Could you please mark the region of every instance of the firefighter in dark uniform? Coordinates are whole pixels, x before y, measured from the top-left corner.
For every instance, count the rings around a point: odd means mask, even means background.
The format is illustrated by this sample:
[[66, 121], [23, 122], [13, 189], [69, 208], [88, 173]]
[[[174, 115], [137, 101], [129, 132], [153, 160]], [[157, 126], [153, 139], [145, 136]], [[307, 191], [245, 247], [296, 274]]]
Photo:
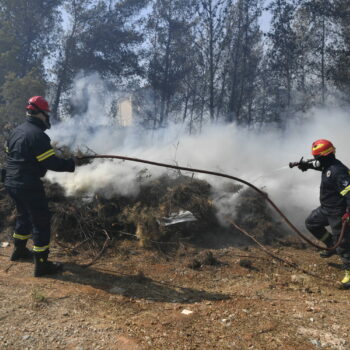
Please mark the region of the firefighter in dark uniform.
[[[350, 215], [350, 180], [349, 169], [335, 157], [335, 148], [331, 142], [324, 139], [316, 140], [312, 145], [312, 154], [316, 161], [312, 163], [301, 162], [298, 167], [303, 171], [310, 169], [321, 171], [322, 175], [320, 190], [320, 200], [321, 206], [311, 212], [305, 223], [308, 230], [319, 240], [325, 243], [326, 247], [332, 247], [338, 241], [344, 221], [349, 221]], [[323, 251], [320, 255], [325, 258], [332, 256], [333, 254], [337, 254], [341, 257], [345, 271], [345, 276], [341, 282], [345, 289], [350, 289], [350, 235], [348, 229], [344, 238], [339, 247], [334, 251]], [[331, 227], [331, 233], [325, 229], [326, 225]]]
[[[48, 170], [63, 172], [75, 172], [75, 161], [71, 159], [64, 160], [57, 157], [50, 143], [50, 139], [44, 131], [50, 128], [49, 104], [42, 96], [35, 96], [29, 99], [27, 107], [27, 117], [25, 122], [14, 129], [8, 139], [6, 147], [7, 157], [7, 162], [5, 174], [5, 186], [8, 193], [15, 203], [17, 210], [17, 217], [14, 235], [14, 248], [10, 261], [29, 260], [34, 261], [35, 265], [34, 272], [34, 277], [58, 273], [62, 268], [62, 264], [48, 261], [50, 238], [50, 214], [43, 184], [41, 180]], [[33, 253], [26, 246], [27, 242], [30, 237], [33, 241]]]

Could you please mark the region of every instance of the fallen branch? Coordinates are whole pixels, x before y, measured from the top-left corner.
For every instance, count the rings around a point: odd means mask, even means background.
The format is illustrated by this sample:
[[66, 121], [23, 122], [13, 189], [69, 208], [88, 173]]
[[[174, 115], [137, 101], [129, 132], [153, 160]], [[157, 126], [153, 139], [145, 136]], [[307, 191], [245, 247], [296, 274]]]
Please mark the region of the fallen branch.
[[297, 264], [293, 262], [290, 262], [278, 256], [271, 252], [266, 248], [250, 234], [242, 228], [232, 221], [232, 219], [226, 217], [226, 220], [234, 227], [257, 244], [260, 249], [270, 256], [279, 261], [301, 272], [316, 278], [326, 281], [330, 282], [334, 282], [333, 280], [327, 279], [318, 275], [317, 275], [302, 268]]
[[81, 265], [81, 267], [87, 268], [87, 267], [91, 266], [96, 263], [97, 260], [102, 256], [106, 249], [109, 242], [112, 240], [109, 235], [107, 231], [105, 230], [103, 230], [107, 238], [106, 239], [102, 248], [98, 254], [96, 256], [90, 263]]

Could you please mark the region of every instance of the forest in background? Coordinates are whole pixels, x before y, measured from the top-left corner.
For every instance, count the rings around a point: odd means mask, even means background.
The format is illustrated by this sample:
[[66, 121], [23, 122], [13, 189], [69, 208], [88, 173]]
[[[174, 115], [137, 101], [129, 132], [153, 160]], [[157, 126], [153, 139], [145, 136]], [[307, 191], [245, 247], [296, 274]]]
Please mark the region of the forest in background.
[[[111, 94], [117, 93], [108, 113], [111, 119], [116, 117], [119, 96], [131, 96], [136, 122], [148, 129], [164, 128], [171, 123], [183, 123], [190, 133], [201, 131], [203, 123], [232, 123], [251, 128], [284, 127], [286, 123], [298, 118], [311, 108], [333, 105], [346, 107], [350, 101], [350, 3], [345, 0], [81, 0], [0, 0], [0, 124], [2, 132], [22, 120], [26, 101], [31, 95], [45, 95], [50, 102], [53, 121], [73, 117], [86, 110], [88, 101], [81, 100], [78, 105], [72, 102], [75, 78], [97, 74], [102, 78]], [[271, 27], [264, 33], [260, 27], [261, 16], [268, 11], [271, 17]]]

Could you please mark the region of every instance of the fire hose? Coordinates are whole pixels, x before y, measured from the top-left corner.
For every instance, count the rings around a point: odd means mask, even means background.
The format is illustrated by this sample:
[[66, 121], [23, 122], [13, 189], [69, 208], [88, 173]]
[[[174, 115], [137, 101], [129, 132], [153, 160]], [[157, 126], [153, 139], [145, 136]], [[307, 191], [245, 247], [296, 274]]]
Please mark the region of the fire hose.
[[294, 232], [305, 241], [318, 249], [323, 250], [333, 250], [340, 246], [343, 240], [346, 231], [348, 226], [348, 222], [346, 221], [343, 222], [341, 232], [338, 240], [333, 247], [323, 247], [313, 242], [297, 229], [286, 216], [273, 201], [269, 198], [267, 194], [252, 184], [247, 181], [237, 177], [222, 173], [199, 169], [197, 169], [168, 164], [130, 157], [113, 155], [90, 155], [88, 156], [78, 156], [77, 159], [85, 160], [92, 159], [117, 159], [121, 160], [148, 164], [161, 167], [168, 168], [196, 173], [201, 173], [229, 179], [242, 183], [253, 189], [257, 192], [264, 197], [264, 198], [275, 210], [283, 219]]

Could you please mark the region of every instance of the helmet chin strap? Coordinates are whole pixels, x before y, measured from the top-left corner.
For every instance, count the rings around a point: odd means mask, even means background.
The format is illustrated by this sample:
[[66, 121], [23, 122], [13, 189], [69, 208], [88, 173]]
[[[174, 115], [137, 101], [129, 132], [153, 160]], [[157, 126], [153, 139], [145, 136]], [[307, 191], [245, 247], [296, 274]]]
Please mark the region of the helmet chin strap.
[[37, 111], [38, 111], [44, 115], [46, 119], [47, 120], [43, 120], [43, 122], [48, 130], [49, 129], [51, 128], [50, 117], [47, 113], [37, 106], [35, 103], [32, 102], [28, 103], [37, 109]]

